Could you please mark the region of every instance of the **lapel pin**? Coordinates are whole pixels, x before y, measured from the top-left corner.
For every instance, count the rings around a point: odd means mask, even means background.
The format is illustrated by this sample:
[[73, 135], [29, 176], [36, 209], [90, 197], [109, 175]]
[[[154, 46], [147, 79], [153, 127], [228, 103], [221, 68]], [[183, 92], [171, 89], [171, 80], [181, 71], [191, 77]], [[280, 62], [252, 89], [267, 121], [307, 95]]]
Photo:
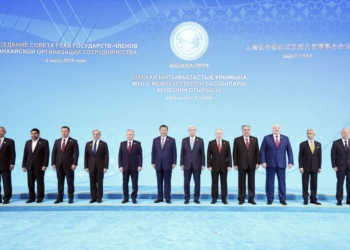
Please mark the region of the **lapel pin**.
[[89, 145], [92, 146], [92, 144]]

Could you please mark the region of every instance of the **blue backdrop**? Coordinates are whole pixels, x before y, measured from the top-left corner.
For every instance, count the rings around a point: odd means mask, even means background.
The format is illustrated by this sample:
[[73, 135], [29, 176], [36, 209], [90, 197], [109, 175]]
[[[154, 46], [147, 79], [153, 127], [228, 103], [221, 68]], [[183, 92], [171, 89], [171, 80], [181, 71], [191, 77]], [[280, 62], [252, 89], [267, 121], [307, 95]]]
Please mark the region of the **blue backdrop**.
[[[125, 132], [129, 127], [136, 131], [136, 139], [141, 141], [144, 151], [144, 167], [139, 179], [139, 185], [156, 186], [156, 176], [150, 164], [151, 140], [158, 135], [159, 124], [169, 125], [169, 135], [176, 139], [179, 153], [182, 139], [188, 135], [187, 129], [190, 124], [197, 125], [197, 135], [204, 138], [206, 147], [208, 141], [214, 138], [215, 128], [223, 128], [225, 138], [232, 143], [234, 138], [241, 135], [241, 125], [249, 123], [253, 135], [258, 137], [261, 144], [263, 136], [271, 133], [273, 123], [280, 123], [283, 134], [289, 136], [293, 148], [295, 165], [293, 169], [287, 171], [287, 191], [301, 190], [301, 179], [297, 163], [299, 143], [306, 139], [306, 129], [311, 127], [316, 129], [316, 138], [323, 146], [323, 171], [320, 175], [319, 188], [335, 189], [335, 175], [330, 163], [330, 148], [333, 140], [340, 137], [339, 131], [349, 123], [348, 111], [350, 36], [350, 2], [338, 0], [279, 0], [272, 1], [244, 0], [102, 0], [98, 1], [86, 0], [1, 0], [0, 11], [0, 32], [1, 126], [6, 127], [8, 137], [15, 140], [17, 153], [16, 166], [12, 176], [14, 186], [26, 186], [26, 174], [21, 171], [24, 142], [30, 138], [30, 130], [34, 127], [41, 129], [41, 136], [49, 140], [51, 148], [54, 140], [60, 137], [60, 127], [67, 124], [71, 129], [71, 136], [79, 141], [80, 157], [76, 177], [76, 185], [89, 186], [88, 175], [83, 169], [84, 144], [92, 138], [92, 130], [96, 128], [102, 131], [102, 138], [110, 145], [110, 168], [105, 178], [105, 185], [121, 185], [121, 176], [117, 169], [117, 155], [120, 141], [125, 140]], [[178, 167], [173, 172], [172, 185], [181, 186], [183, 182], [182, 171]], [[50, 167], [46, 174], [46, 186], [56, 186], [56, 174]], [[265, 187], [265, 170], [260, 168], [256, 177], [257, 187]], [[202, 175], [202, 186], [210, 186], [212, 181], [207, 169]], [[229, 172], [229, 186], [237, 186], [237, 172]], [[200, 54], [198, 59], [182, 59], [181, 54], [187, 52]], [[181, 24], [191, 30], [174, 37]], [[171, 49], [174, 42], [179, 46], [180, 52]]]

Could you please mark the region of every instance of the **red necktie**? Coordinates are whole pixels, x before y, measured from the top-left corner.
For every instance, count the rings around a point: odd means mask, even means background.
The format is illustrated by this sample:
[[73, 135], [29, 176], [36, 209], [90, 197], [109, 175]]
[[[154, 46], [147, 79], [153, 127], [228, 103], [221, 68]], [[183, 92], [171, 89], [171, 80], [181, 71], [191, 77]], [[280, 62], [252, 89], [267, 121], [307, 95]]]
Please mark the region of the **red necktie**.
[[221, 150], [220, 140], [218, 140], [218, 145], [217, 143], [218, 146], [218, 150], [220, 154]]
[[61, 147], [61, 151], [64, 152], [66, 146], [65, 139], [63, 139], [63, 142]]
[[128, 152], [130, 155], [131, 151], [131, 142], [129, 140], [128, 148]]
[[246, 139], [246, 147], [248, 151], [250, 146], [248, 139], [246, 137], [245, 141]]
[[275, 141], [276, 145], [276, 148], [279, 148], [279, 143], [278, 136], [274, 136], [276, 137], [276, 143]]

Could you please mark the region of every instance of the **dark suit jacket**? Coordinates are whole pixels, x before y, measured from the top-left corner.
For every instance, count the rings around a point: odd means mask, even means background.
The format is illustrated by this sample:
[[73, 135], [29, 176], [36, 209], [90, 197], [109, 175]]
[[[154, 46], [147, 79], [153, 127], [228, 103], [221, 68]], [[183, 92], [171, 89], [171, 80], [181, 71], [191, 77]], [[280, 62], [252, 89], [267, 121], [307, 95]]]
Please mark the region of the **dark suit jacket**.
[[49, 144], [47, 140], [40, 138], [39, 138], [33, 153], [32, 148], [32, 140], [28, 140], [25, 145], [24, 150], [22, 165], [22, 169], [24, 167], [28, 170], [40, 170], [43, 166], [47, 167], [49, 163]]
[[164, 170], [172, 170], [172, 164], [176, 165], [177, 159], [177, 155], [175, 139], [171, 137], [167, 136], [164, 144], [164, 148], [162, 150], [161, 147], [161, 137], [159, 136], [160, 137], [156, 137], [153, 141], [151, 157], [151, 165], [155, 164], [156, 171], [157, 170], [159, 170], [161, 165], [162, 166]]
[[309, 144], [308, 140], [304, 141], [305, 142], [300, 143], [299, 155], [298, 160], [299, 164], [299, 168], [303, 168], [305, 173], [306, 172], [318, 172], [318, 169], [321, 169], [322, 159], [322, 150], [320, 142], [314, 141], [314, 154], [312, 154]]
[[294, 162], [292, 148], [290, 144], [288, 136], [280, 135], [280, 141], [279, 148], [276, 148], [276, 146], [273, 133], [264, 137], [261, 147], [260, 152], [260, 162], [262, 163], [266, 163], [267, 167], [271, 167], [276, 168], [277, 166], [280, 168], [286, 168], [286, 153], [288, 156], [288, 164], [290, 164], [294, 165]]
[[118, 158], [119, 168], [123, 166], [123, 171], [129, 171], [127, 170], [133, 171], [137, 171], [138, 167], [142, 167], [143, 160], [141, 143], [139, 141], [133, 140], [133, 141], [130, 154], [129, 155], [128, 148], [128, 142], [126, 141], [120, 143]]
[[220, 154], [219, 152], [217, 144], [217, 140], [213, 140], [208, 143], [207, 157], [207, 168], [212, 167], [212, 171], [215, 172], [223, 172], [228, 171], [226, 167], [232, 167], [232, 160], [230, 146], [229, 142], [225, 140], [222, 140], [221, 150]]
[[84, 156], [84, 167], [85, 169], [90, 168], [88, 169], [93, 169], [95, 165], [98, 169], [102, 170], [104, 168], [108, 169], [109, 161], [109, 154], [108, 147], [107, 143], [101, 140], [100, 139], [98, 146], [96, 154], [95, 155], [92, 149], [93, 147], [93, 141], [87, 142], [86, 144]]
[[[336, 167], [340, 170], [346, 170], [346, 168], [350, 169], [350, 149], [346, 152], [343, 144], [343, 140], [341, 139], [334, 141], [332, 147], [331, 152], [331, 156], [332, 168]], [[348, 140], [348, 144], [349, 146], [349, 142]]]
[[255, 169], [257, 164], [261, 163], [260, 162], [260, 158], [259, 151], [258, 140], [256, 137], [250, 136], [249, 139], [250, 142], [249, 151], [247, 150], [244, 138], [245, 137], [241, 136], [236, 138], [235, 138], [234, 142], [233, 151], [233, 158], [234, 166], [238, 166], [238, 169]]
[[52, 165], [56, 165], [56, 167], [58, 170], [61, 166], [70, 168], [73, 165], [78, 165], [79, 149], [78, 144], [76, 140], [70, 137], [68, 137], [68, 141], [66, 141], [66, 146], [64, 152], [61, 151], [61, 146], [62, 138], [56, 140], [53, 147], [51, 161], [52, 159]]
[[0, 151], [0, 170], [10, 170], [10, 165], [15, 165], [16, 152], [15, 151], [15, 142], [11, 139], [4, 137], [4, 142], [3, 140], [2, 145]]
[[201, 170], [201, 166], [205, 166], [205, 159], [204, 144], [203, 139], [199, 137], [195, 137], [195, 140], [193, 146], [193, 150], [191, 150], [190, 141], [190, 137], [187, 137], [182, 140], [182, 142], [180, 160], [180, 166], [184, 165], [184, 170], [189, 170], [191, 167], [191, 163], [193, 164], [193, 168], [196, 170]]

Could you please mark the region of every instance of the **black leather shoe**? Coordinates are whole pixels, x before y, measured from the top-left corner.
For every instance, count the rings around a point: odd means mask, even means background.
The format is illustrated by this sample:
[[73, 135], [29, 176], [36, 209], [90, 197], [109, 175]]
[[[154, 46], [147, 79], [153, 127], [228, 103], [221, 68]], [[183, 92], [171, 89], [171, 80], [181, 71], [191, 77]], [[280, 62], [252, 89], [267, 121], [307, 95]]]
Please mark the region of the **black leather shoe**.
[[28, 203], [36, 202], [35, 201], [35, 199], [29, 199], [25, 202]]
[[256, 202], [253, 200], [249, 200], [248, 202], [253, 205], [256, 205]]
[[341, 206], [342, 206], [342, 201], [338, 201], [336, 205]]
[[185, 204], [189, 204], [189, 200], [185, 200], [184, 203]]
[[226, 200], [222, 200], [222, 203], [226, 205], [227, 204], [228, 204], [227, 200], [225, 199]]
[[137, 200], [136, 199], [132, 199], [132, 203], [135, 204], [137, 204]]
[[200, 201], [196, 199], [196, 200], [193, 201], [197, 204], [200, 204]]
[[268, 200], [267, 203], [267, 205], [272, 205], [272, 201], [270, 200]]
[[287, 205], [286, 201], [281, 201], [279, 202], [283, 205]]
[[217, 201], [216, 200], [212, 200], [211, 203], [212, 204], [216, 204]]
[[36, 203], [42, 203], [43, 199], [38, 199], [37, 198]]
[[98, 202], [96, 203], [102, 203], [102, 200], [100, 199], [96, 201]]
[[159, 203], [164, 201], [162, 200], [160, 200], [158, 199], [153, 202], [155, 203]]
[[3, 204], [9, 204], [9, 200], [5, 200], [4, 199]]
[[63, 202], [63, 200], [58, 199], [53, 203], [55, 204], [59, 204], [57, 203]]
[[92, 199], [88, 202], [91, 203], [97, 202], [96, 201], [96, 199]]
[[244, 199], [239, 199], [239, 205], [242, 205], [244, 203]]
[[310, 201], [310, 203], [317, 205], [321, 205], [321, 203], [317, 201]]
[[350, 201], [347, 201], [346, 204], [349, 205], [350, 205]]
[[72, 204], [73, 203], [73, 199], [69, 199], [68, 204]]
[[167, 205], [168, 204], [171, 204], [171, 200], [166, 200]]
[[308, 205], [308, 201], [304, 201], [303, 203], [304, 205]]
[[121, 203], [123, 204], [129, 202], [129, 200], [127, 199], [123, 199]]

